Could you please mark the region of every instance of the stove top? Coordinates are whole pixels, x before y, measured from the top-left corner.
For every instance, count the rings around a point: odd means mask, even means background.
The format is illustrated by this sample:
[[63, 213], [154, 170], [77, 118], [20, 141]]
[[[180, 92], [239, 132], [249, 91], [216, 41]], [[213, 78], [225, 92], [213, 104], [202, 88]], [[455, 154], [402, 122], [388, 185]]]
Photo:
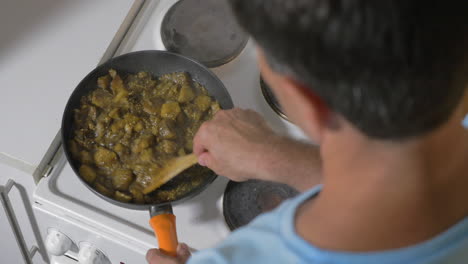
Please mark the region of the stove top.
[[[98, 197], [82, 184], [67, 162], [60, 174], [50, 176], [40, 182], [35, 193], [35, 200], [43, 206], [62, 215], [86, 225], [103, 233], [112, 234], [113, 237], [125, 242], [131, 248], [144, 254], [148, 248], [157, 247], [157, 242], [153, 232], [149, 225], [150, 214], [148, 210], [131, 210], [114, 205]], [[190, 200], [173, 207], [176, 217], [179, 240], [187, 243], [196, 249], [208, 248], [214, 245], [228, 234], [228, 229], [224, 223], [222, 212], [216, 204], [223, 194], [227, 179], [219, 177], [216, 181], [211, 184], [204, 192]]]
[[[82, 184], [66, 161], [63, 154], [59, 163], [65, 164], [62, 170], [55, 171], [48, 177], [41, 180], [34, 194], [35, 200], [42, 205], [56, 211], [62, 215], [84, 224], [103, 233], [112, 234], [115, 238], [123, 241], [127, 245], [144, 254], [148, 248], [157, 246], [157, 241], [149, 225], [149, 211], [138, 211], [122, 208], [107, 202], [98, 197]], [[230, 62], [220, 67], [212, 69], [224, 84], [229, 92], [236, 107], [253, 109], [261, 114], [277, 132], [301, 139], [305, 139], [304, 134], [294, 125], [278, 116], [267, 103], [261, 92], [259, 79], [260, 75], [257, 65], [255, 47], [253, 42], [249, 41], [239, 56]], [[225, 222], [220, 204], [228, 179], [219, 176], [218, 179], [199, 195], [194, 198], [174, 207], [174, 212], [177, 219], [177, 231], [180, 241], [187, 243], [196, 249], [210, 248], [220, 241], [230, 232]], [[154, 49], [165, 50], [161, 37], [161, 26], [164, 15], [177, 0], [165, 0], [157, 2], [153, 2], [144, 9], [119, 49], [117, 55], [134, 51]]]

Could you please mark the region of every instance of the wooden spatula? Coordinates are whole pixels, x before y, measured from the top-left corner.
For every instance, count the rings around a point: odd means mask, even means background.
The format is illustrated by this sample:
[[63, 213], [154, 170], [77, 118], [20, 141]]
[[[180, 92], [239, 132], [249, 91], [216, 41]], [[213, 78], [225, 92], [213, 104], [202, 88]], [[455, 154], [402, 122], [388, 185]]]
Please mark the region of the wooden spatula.
[[197, 156], [194, 153], [189, 155], [182, 156], [169, 160], [166, 164], [166, 166], [161, 169], [157, 175], [152, 176], [152, 181], [147, 187], [143, 189], [143, 194], [147, 194], [155, 190], [172, 179], [183, 171], [187, 169], [192, 166], [198, 162]]

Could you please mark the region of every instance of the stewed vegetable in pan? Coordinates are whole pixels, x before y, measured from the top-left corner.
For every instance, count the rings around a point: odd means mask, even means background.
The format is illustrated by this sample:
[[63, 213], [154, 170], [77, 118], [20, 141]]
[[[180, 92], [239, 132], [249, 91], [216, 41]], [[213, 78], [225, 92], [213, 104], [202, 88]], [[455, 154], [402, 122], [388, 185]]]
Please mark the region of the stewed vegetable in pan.
[[81, 98], [81, 106], [74, 110], [74, 136], [68, 143], [73, 157], [80, 162], [79, 175], [101, 194], [123, 202], [130, 202], [139, 204], [170, 201], [203, 182], [203, 177], [211, 173], [208, 169], [198, 166], [190, 169], [190, 180], [183, 181], [173, 189], [157, 191], [149, 195], [144, 195], [142, 191], [166, 164], [168, 160], [192, 152], [193, 137], [203, 121], [209, 120], [220, 108], [218, 102], [210, 97], [206, 89], [200, 84], [192, 80], [188, 73], [184, 72], [169, 73], [156, 77], [147, 72], [126, 75], [111, 69], [108, 74], [102, 76], [97, 79], [97, 88]]
[[175, 255], [178, 242], [177, 237], [175, 216], [172, 211], [172, 205], [193, 197], [205, 189], [217, 176], [210, 170], [196, 165], [184, 171], [162, 185], [155, 185], [157, 176], [166, 179], [163, 172], [172, 167], [164, 165], [179, 164], [173, 160], [185, 160], [192, 151], [193, 137], [202, 123], [210, 118], [220, 109], [229, 109], [234, 106], [229, 94], [221, 81], [208, 69], [199, 63], [183, 56], [165, 51], [149, 50], [125, 54], [107, 61], [89, 73], [78, 85], [68, 100], [63, 116], [61, 133], [64, 149], [67, 159], [80, 181], [95, 194], [107, 202], [121, 207], [138, 210], [148, 210], [150, 214], [150, 225], [154, 230], [158, 240], [159, 248], [166, 254]]

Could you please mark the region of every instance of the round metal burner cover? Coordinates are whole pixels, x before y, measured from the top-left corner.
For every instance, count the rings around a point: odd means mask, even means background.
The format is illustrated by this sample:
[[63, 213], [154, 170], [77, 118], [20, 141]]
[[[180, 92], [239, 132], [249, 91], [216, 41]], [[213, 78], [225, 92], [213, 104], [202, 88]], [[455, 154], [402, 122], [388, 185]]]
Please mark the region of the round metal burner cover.
[[248, 36], [237, 23], [233, 14], [226, 0], [180, 0], [168, 11], [163, 20], [161, 28], [161, 34], [163, 43], [168, 51], [175, 52], [194, 59], [209, 67], [217, 67], [230, 61], [239, 55], [244, 48], [248, 40]]
[[223, 213], [227, 224], [232, 231], [237, 228], [247, 224], [257, 216], [262, 213], [275, 209], [282, 201], [295, 196], [300, 193], [288, 185], [270, 182], [254, 180], [244, 182], [236, 182], [230, 181], [227, 186], [224, 194], [223, 203]]

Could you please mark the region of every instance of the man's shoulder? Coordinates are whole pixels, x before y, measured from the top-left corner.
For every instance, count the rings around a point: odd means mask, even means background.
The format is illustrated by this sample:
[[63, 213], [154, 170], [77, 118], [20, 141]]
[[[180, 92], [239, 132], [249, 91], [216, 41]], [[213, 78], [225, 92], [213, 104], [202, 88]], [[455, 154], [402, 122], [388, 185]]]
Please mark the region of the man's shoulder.
[[296, 197], [285, 201], [275, 209], [269, 212], [258, 216], [249, 224], [235, 231], [217, 247], [212, 249], [204, 250], [195, 254], [189, 263], [215, 263], [219, 264], [230, 263], [301, 263], [301, 255], [294, 251], [289, 244], [291, 242], [286, 234], [294, 226], [294, 215], [297, 207], [305, 200], [309, 197], [314, 195], [320, 191], [321, 185], [301, 194]]

